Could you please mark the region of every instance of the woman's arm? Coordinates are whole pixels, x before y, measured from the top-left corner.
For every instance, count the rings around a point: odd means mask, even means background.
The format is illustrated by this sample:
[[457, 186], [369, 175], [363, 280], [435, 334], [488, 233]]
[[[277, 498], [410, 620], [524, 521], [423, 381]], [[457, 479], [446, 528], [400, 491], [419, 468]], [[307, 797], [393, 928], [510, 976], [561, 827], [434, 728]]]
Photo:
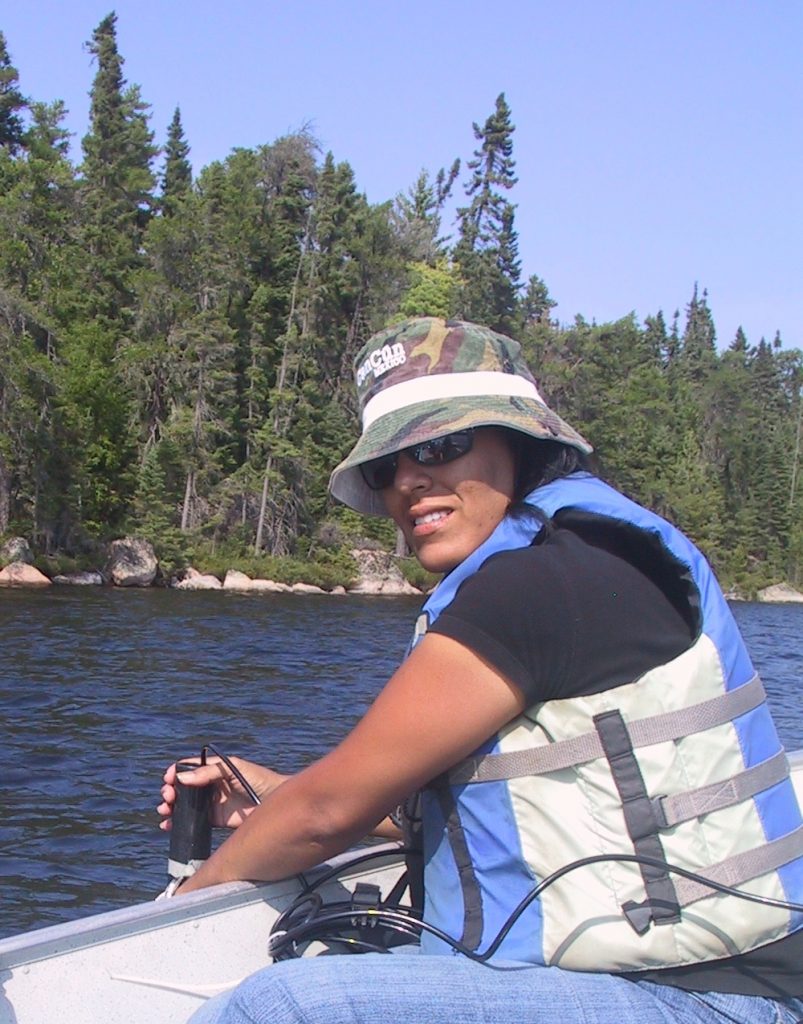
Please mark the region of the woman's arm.
[[182, 893], [224, 881], [245, 879], [274, 880], [296, 874], [348, 848], [376, 828], [403, 799], [468, 755], [525, 707], [520, 691], [472, 651], [450, 638], [431, 633], [424, 638], [392, 677], [355, 729], [329, 754], [275, 788], [197, 872], [181, 886]]

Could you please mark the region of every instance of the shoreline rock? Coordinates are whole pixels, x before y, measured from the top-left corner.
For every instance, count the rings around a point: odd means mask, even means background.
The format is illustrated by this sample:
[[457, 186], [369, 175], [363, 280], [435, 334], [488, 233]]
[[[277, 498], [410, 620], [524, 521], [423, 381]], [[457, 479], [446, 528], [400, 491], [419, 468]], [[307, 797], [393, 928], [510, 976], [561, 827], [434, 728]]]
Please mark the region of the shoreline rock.
[[51, 579], [53, 583], [59, 585], [90, 586], [101, 586], [105, 584], [104, 576], [98, 571], [80, 571], [78, 572], [63, 574], [58, 574]]
[[0, 586], [19, 587], [48, 587], [52, 585], [52, 581], [46, 576], [33, 566], [21, 561], [11, 563], [0, 571]]
[[421, 591], [410, 584], [403, 576], [390, 553], [381, 550], [365, 549], [355, 549], [350, 552], [358, 567], [359, 576], [357, 584], [349, 588], [348, 593], [358, 595], [413, 596], [421, 596]]
[[253, 579], [241, 571], [229, 569], [223, 581], [222, 587], [224, 591], [241, 592], [255, 592], [288, 593], [292, 590], [289, 585], [265, 579]]
[[796, 590], [787, 583], [780, 583], [761, 589], [756, 596], [757, 601], [763, 603], [803, 603], [803, 594]]
[[5, 564], [18, 563], [33, 564], [34, 557], [30, 547], [26, 539], [21, 537], [12, 537], [4, 543], [0, 549], [0, 562]]
[[199, 590], [220, 590], [223, 586], [220, 580], [214, 575], [201, 573], [192, 567], [188, 567], [181, 579], [172, 579], [170, 585], [173, 589], [198, 591]]
[[109, 554], [104, 573], [116, 587], [149, 587], [157, 577], [158, 563], [153, 547], [149, 541], [131, 537], [111, 541]]

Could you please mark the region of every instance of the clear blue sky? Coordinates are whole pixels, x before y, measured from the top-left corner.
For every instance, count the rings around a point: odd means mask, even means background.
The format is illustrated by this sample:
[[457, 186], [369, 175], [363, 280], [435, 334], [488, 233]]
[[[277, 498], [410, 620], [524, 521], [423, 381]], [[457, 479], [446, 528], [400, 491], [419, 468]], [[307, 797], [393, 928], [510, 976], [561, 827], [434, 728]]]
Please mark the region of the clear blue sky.
[[239, 147], [256, 146], [309, 122], [324, 149], [349, 162], [370, 202], [384, 201], [409, 188], [423, 167], [434, 173], [459, 155], [465, 164], [474, 147], [472, 121], [484, 122], [502, 90], [511, 106], [519, 183], [513, 191], [524, 278], [535, 272], [547, 282], [563, 323], [579, 314], [602, 323], [634, 311], [640, 319], [662, 308], [667, 319], [688, 303], [695, 281], [708, 290], [721, 348], [729, 344], [741, 323], [751, 344], [780, 330], [786, 347], [803, 347], [801, 292], [803, 228], [803, 6], [800, 0], [507, 0], [408, 0], [403, 4], [349, 0], [191, 0], [0, 0], [0, 22], [24, 92], [37, 100], [65, 99], [74, 138], [73, 159], [79, 160], [94, 69], [82, 45], [110, 9], [118, 14], [118, 41], [128, 82], [140, 84], [160, 144], [176, 104], [180, 108], [195, 170]]

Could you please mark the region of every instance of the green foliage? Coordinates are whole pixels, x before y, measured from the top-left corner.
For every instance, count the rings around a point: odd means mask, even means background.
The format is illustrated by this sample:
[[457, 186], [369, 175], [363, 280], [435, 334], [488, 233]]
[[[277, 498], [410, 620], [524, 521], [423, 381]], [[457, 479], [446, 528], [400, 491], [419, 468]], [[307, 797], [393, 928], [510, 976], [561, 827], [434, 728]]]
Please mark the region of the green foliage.
[[153, 192], [155, 181], [151, 168], [156, 151], [147, 121], [147, 106], [141, 99], [138, 86], [127, 87], [122, 71], [124, 61], [116, 47], [116, 16], [112, 13], [102, 20], [86, 47], [97, 62], [97, 71], [90, 94], [90, 132], [83, 138], [84, 161], [82, 166], [80, 234], [88, 257], [85, 269], [84, 309], [86, 317], [118, 322], [132, 301], [132, 276], [142, 263], [141, 249], [143, 232], [155, 203]]
[[391, 520], [382, 517], [366, 516], [342, 505], [337, 505], [329, 510], [328, 524], [338, 530], [342, 543], [354, 548], [376, 546], [386, 549], [392, 549], [395, 543], [396, 529]]
[[0, 31], [0, 147], [12, 154], [17, 152], [23, 144], [24, 133], [21, 112], [28, 104], [17, 86], [19, 78], [17, 69], [11, 63], [4, 34]]
[[412, 557], [405, 557], [397, 560], [397, 565], [405, 579], [413, 586], [420, 590], [424, 593], [428, 593], [438, 582], [442, 576], [428, 572], [423, 568], [416, 558]]
[[456, 296], [459, 286], [454, 272], [442, 259], [434, 266], [421, 262], [411, 264], [409, 268], [410, 276], [410, 286], [402, 298], [398, 312], [402, 317], [411, 317], [427, 315], [448, 318], [452, 315], [456, 302]]
[[180, 109], [176, 107], [168, 132], [162, 181], [161, 208], [165, 215], [170, 215], [175, 212], [180, 202], [190, 191], [192, 179], [192, 170], [188, 157], [190, 149], [184, 135], [181, 120]]
[[467, 166], [473, 175], [464, 188], [470, 204], [458, 211], [460, 234], [454, 253], [463, 285], [461, 296], [461, 311], [464, 318], [485, 324], [503, 332], [515, 333], [519, 318], [518, 303], [520, 276], [517, 235], [514, 228], [514, 205], [504, 196], [517, 182], [514, 171], [511, 113], [503, 93], [497, 97], [494, 113], [488, 117], [483, 126], [473, 125], [475, 138], [479, 144]]

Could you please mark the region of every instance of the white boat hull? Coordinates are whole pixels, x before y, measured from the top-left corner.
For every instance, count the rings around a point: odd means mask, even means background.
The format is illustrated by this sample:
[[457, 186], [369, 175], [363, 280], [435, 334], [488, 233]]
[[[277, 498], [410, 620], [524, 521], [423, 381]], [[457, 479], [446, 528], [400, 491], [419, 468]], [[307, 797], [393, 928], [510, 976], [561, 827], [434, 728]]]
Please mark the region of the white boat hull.
[[[183, 1024], [204, 1000], [237, 984], [240, 980], [269, 963], [268, 936], [277, 917], [301, 892], [301, 882], [292, 879], [270, 884], [231, 883], [170, 900], [152, 902], [0, 940], [0, 1024]], [[358, 882], [377, 883], [385, 895], [403, 870], [403, 859], [396, 844], [384, 844], [382, 858], [363, 865], [350, 865], [364, 850], [342, 856], [306, 875], [309, 880], [330, 867], [339, 867], [338, 875], [319, 890], [326, 901], [341, 900]], [[803, 807], [803, 753], [789, 755], [798, 799]]]
[[[230, 883], [176, 898], [143, 904], [0, 940], [0, 1024], [182, 1024], [207, 999], [268, 964], [268, 936], [277, 917], [302, 891], [299, 879], [268, 884]], [[343, 865], [338, 876], [319, 890], [326, 900], [342, 900], [357, 882], [376, 883], [385, 894], [403, 870], [403, 859], [396, 844], [384, 844], [385, 858], [349, 869], [350, 854], [335, 859], [324, 867]], [[312, 880], [317, 871], [305, 875]]]

